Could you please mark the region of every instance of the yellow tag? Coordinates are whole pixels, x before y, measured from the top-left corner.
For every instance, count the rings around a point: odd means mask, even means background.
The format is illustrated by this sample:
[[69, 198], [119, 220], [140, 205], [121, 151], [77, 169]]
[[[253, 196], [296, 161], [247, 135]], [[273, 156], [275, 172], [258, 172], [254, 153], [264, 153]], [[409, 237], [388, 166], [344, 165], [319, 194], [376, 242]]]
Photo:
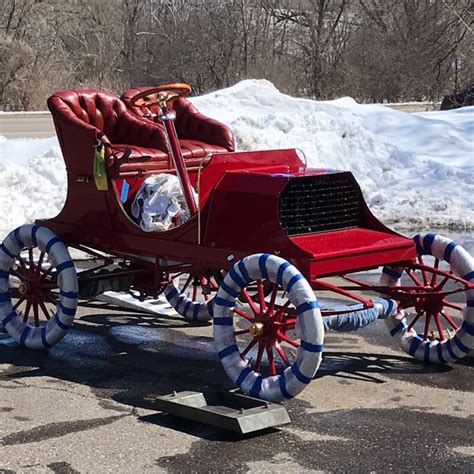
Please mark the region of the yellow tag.
[[103, 191], [108, 191], [108, 184], [106, 168], [105, 155], [105, 147], [100, 141], [95, 148], [94, 146], [94, 164], [93, 168], [95, 183], [98, 190]]

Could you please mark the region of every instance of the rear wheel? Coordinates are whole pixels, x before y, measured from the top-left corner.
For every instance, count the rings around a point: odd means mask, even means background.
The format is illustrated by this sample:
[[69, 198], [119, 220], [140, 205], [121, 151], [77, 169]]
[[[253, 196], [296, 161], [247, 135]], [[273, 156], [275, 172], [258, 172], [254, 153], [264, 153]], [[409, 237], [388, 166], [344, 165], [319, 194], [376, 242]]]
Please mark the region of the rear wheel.
[[[60, 341], [72, 324], [76, 312], [78, 287], [75, 268], [65, 245], [47, 228], [34, 225], [25, 225], [16, 229], [6, 237], [0, 247], [0, 321], [13, 339], [19, 343], [33, 349], [47, 349]], [[12, 298], [17, 300], [12, 303]]]
[[178, 314], [190, 321], [208, 321], [212, 319], [212, 300], [218, 288], [217, 278], [215, 276], [205, 275], [198, 273], [191, 273], [175, 276], [163, 291], [168, 302]]
[[[319, 305], [309, 284], [297, 269], [286, 261], [278, 257], [266, 254], [256, 254], [245, 258], [236, 264], [224, 279], [214, 300], [214, 336], [222, 363], [228, 375], [243, 391], [253, 396], [273, 401], [279, 401], [292, 398], [304, 389], [314, 376], [320, 364], [322, 356], [324, 331]], [[270, 293], [266, 294], [265, 288], [270, 288]]]
[[414, 237], [418, 255], [418, 261], [413, 267], [399, 268], [384, 268], [381, 280], [382, 285], [398, 285], [403, 294], [411, 295], [410, 300], [415, 301], [415, 305], [385, 320], [391, 335], [398, 340], [403, 350], [417, 359], [425, 362], [442, 363], [450, 363], [463, 357], [474, 348], [474, 260], [466, 250], [455, 242], [436, 234], [421, 234]]

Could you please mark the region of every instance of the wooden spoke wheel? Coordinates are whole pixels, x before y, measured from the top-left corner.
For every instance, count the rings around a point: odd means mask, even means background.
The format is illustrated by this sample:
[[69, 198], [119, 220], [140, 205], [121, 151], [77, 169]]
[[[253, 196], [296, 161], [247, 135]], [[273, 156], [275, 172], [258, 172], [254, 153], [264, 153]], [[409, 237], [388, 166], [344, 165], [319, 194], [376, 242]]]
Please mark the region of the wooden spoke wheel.
[[402, 268], [387, 268], [383, 269], [382, 284], [396, 285], [402, 304], [404, 300], [413, 303], [407, 309], [386, 320], [391, 335], [399, 340], [402, 348], [410, 355], [425, 362], [449, 363], [461, 358], [474, 348], [474, 260], [464, 248], [452, 241], [436, 234], [422, 234], [414, 237], [418, 255], [417, 262], [411, 266]]
[[19, 343], [33, 349], [47, 349], [57, 343], [65, 334], [72, 324], [77, 307], [78, 289], [76, 271], [66, 247], [49, 229], [33, 225], [25, 225], [16, 229], [5, 238], [0, 247], [0, 321], [13, 339]]
[[59, 299], [59, 288], [57, 280], [57, 273], [46, 257], [46, 252], [33, 247], [30, 247], [16, 258], [10, 270], [10, 290], [12, 295], [18, 298], [13, 307], [22, 318], [23, 322], [38, 327], [46, 322], [54, 315]]
[[[309, 284], [297, 269], [282, 258], [267, 254], [256, 254], [245, 258], [235, 264], [222, 281], [214, 301], [214, 311], [213, 315], [214, 337], [221, 361], [228, 375], [245, 393], [271, 401], [280, 401], [294, 397], [310, 383], [318, 368], [322, 357], [324, 329], [319, 305]], [[271, 289], [269, 294], [265, 295], [265, 287], [270, 282]]]
[[221, 279], [221, 271], [217, 270], [212, 273], [206, 273], [196, 272], [181, 274], [172, 277], [164, 292], [166, 298], [175, 311], [189, 321], [208, 321], [212, 319], [212, 300], [218, 288], [218, 283]]
[[[296, 351], [300, 345], [300, 341], [295, 331], [296, 317], [296, 309], [289, 299], [280, 285], [267, 280], [257, 280], [256, 284], [257, 288], [256, 295], [253, 289], [243, 288], [239, 300], [244, 300], [245, 304], [237, 304], [233, 311], [235, 316], [234, 323], [235, 328], [234, 335], [242, 357], [247, 357], [253, 370], [262, 374], [274, 376], [280, 374], [296, 360]], [[269, 294], [265, 294], [267, 288], [271, 288]]]

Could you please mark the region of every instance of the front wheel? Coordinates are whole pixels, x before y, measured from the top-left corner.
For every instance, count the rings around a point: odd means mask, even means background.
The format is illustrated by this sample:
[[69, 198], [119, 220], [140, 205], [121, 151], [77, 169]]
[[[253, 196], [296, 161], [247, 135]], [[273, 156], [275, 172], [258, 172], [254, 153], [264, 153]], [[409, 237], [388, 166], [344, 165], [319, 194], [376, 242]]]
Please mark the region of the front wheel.
[[[229, 377], [247, 394], [271, 401], [280, 401], [292, 398], [302, 391], [314, 377], [322, 359], [324, 328], [318, 302], [309, 283], [295, 267], [282, 258], [267, 254], [254, 254], [237, 262], [222, 282], [215, 298], [213, 319], [214, 335], [219, 357]], [[270, 285], [272, 290], [268, 294], [264, 289]], [[252, 294], [255, 286], [252, 282], [256, 282], [257, 294]]]
[[[471, 351], [474, 347], [474, 259], [463, 247], [442, 236], [433, 233], [415, 235], [414, 240], [419, 260], [410, 267], [394, 268], [384, 268], [381, 279], [381, 285], [397, 286], [401, 296], [405, 295], [413, 302], [413, 306], [390, 317], [385, 320], [391, 335], [398, 340], [403, 350], [415, 358], [426, 363], [451, 363], [463, 357]], [[433, 263], [425, 261], [425, 256], [430, 256]]]
[[[0, 322], [12, 338], [18, 343], [32, 349], [48, 349], [61, 340], [72, 324], [76, 312], [78, 293], [78, 286], [75, 268], [65, 245], [49, 229], [35, 225], [24, 225], [9, 233], [0, 246]], [[12, 297], [18, 299], [12, 304]]]

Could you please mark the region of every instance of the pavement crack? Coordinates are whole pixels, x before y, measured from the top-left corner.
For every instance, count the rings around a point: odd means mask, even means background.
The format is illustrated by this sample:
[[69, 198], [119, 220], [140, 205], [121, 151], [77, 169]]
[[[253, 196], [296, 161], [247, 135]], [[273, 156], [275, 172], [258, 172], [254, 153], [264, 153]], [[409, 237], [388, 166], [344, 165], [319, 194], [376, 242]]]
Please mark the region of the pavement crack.
[[90, 400], [98, 400], [100, 405], [107, 410], [123, 412], [133, 415], [133, 410], [120, 405], [121, 406], [114, 406], [114, 402], [102, 397], [80, 393], [63, 387], [38, 385], [24, 382], [19, 380], [12, 380], [11, 383], [27, 388], [33, 388], [41, 390], [47, 390], [66, 393], [76, 396], [84, 398]]
[[89, 430], [113, 423], [124, 417], [132, 415], [125, 414], [115, 416], [96, 418], [85, 420], [81, 420], [58, 422], [51, 423], [36, 427], [30, 430], [25, 430], [10, 434], [2, 438], [1, 444], [4, 446], [18, 445], [44, 441], [49, 439], [61, 437], [70, 434]]

